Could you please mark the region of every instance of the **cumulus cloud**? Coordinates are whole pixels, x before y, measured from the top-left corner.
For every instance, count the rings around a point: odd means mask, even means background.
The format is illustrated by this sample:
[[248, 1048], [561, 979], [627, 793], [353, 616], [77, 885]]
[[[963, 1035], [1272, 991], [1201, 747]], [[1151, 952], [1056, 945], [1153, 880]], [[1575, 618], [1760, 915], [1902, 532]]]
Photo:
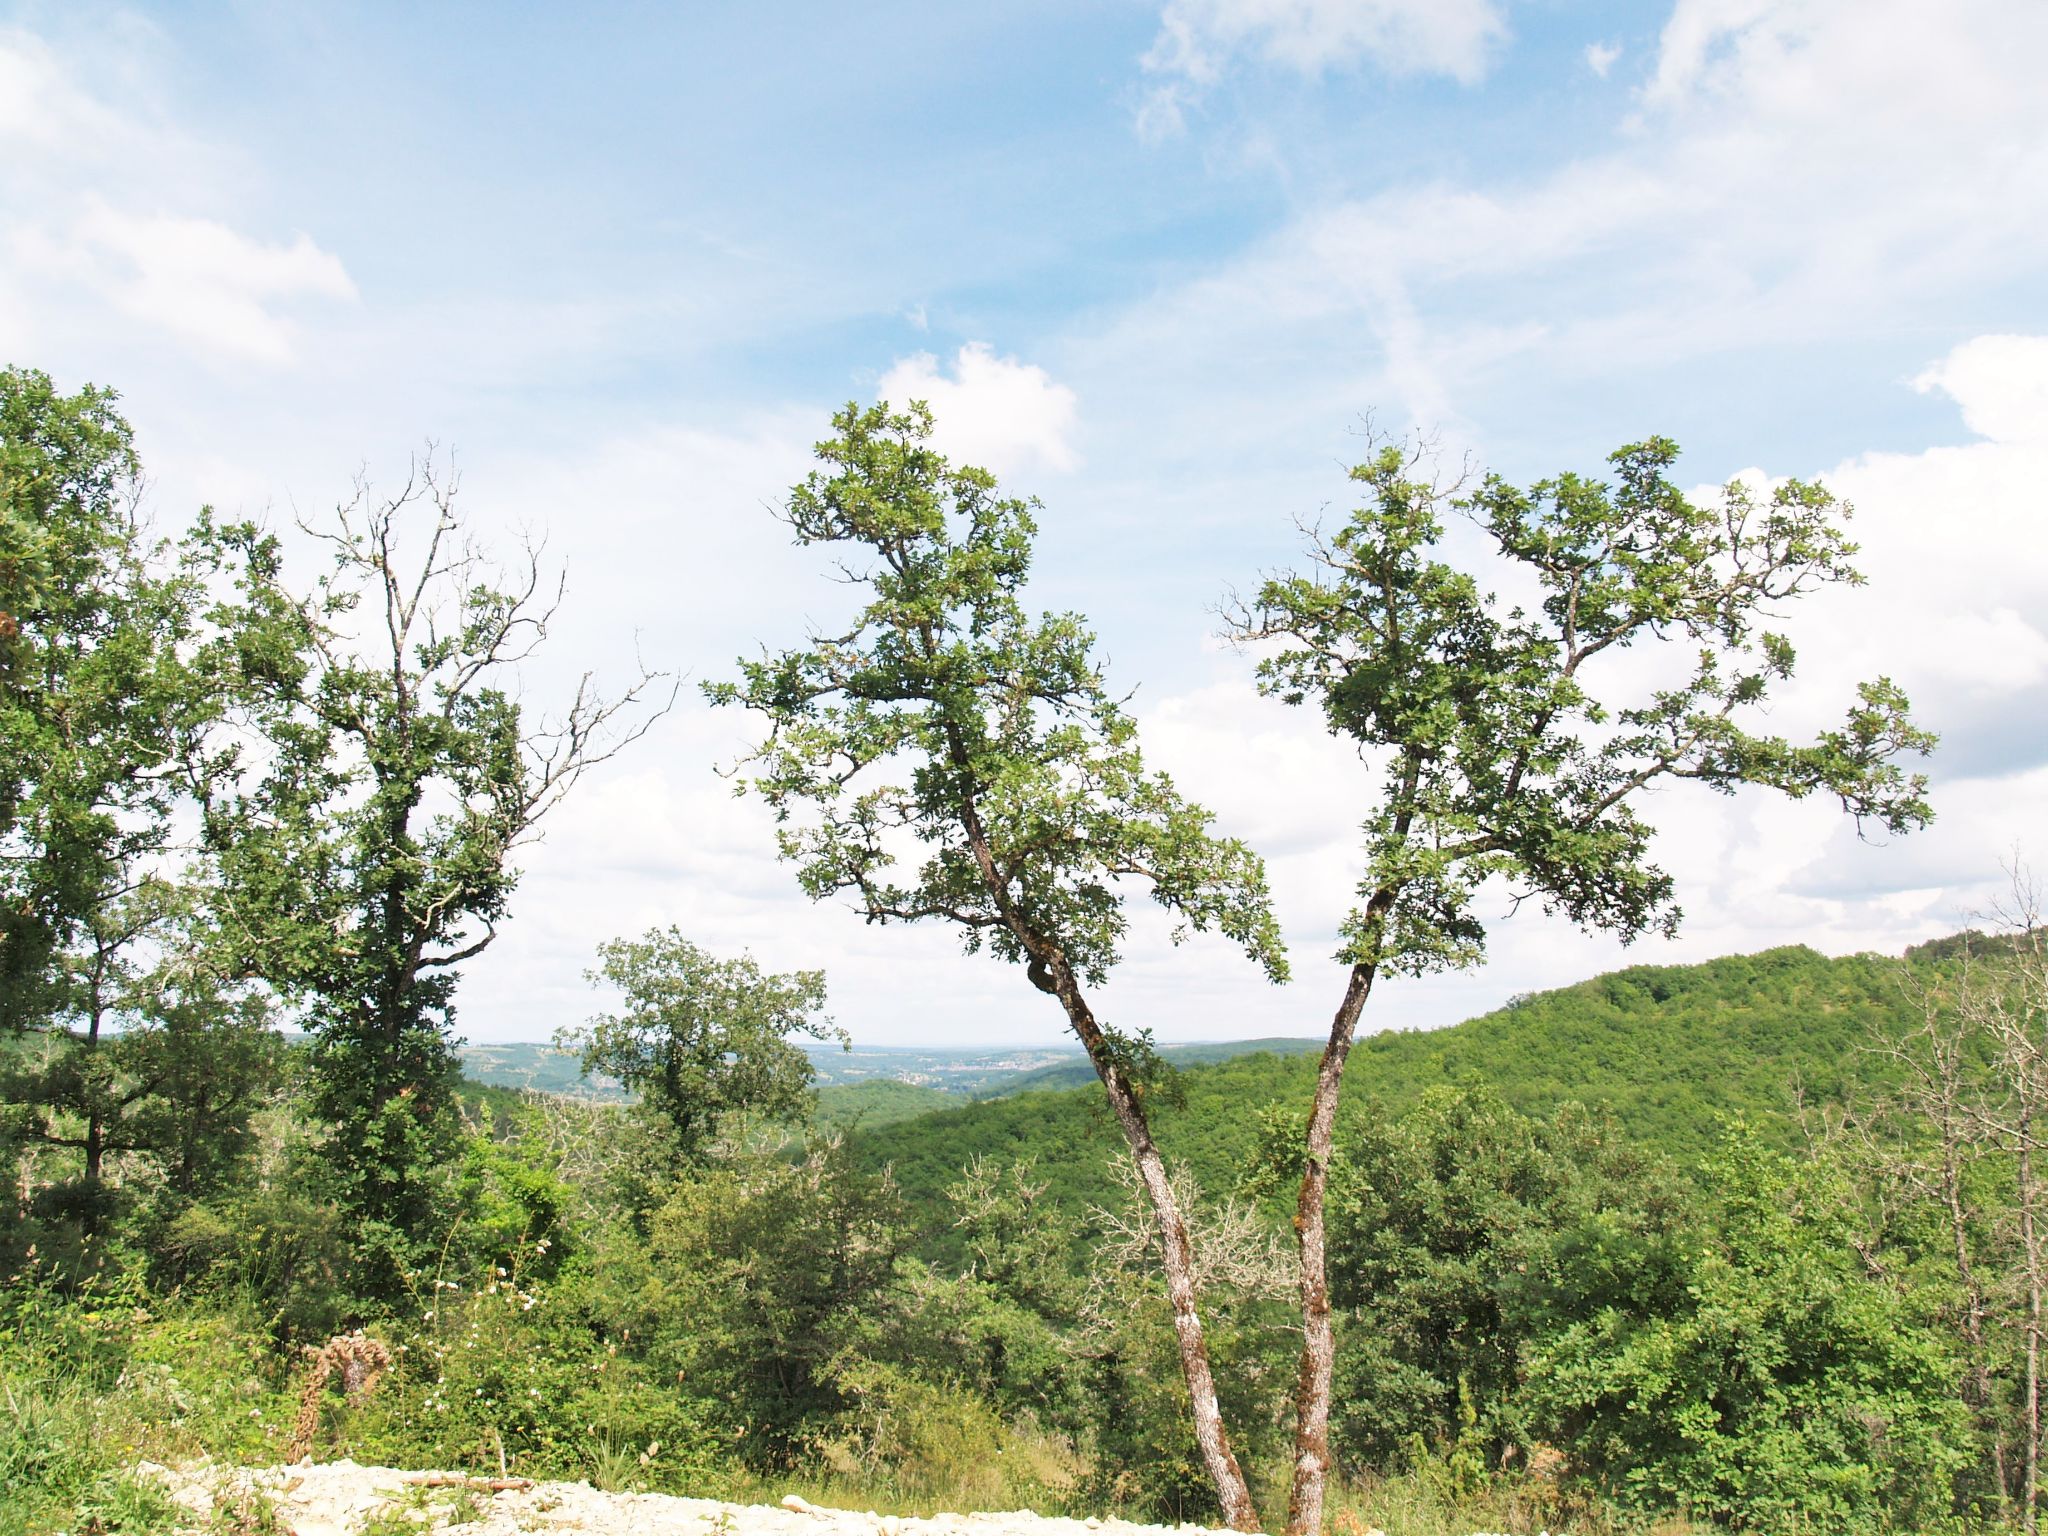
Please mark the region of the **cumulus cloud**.
[[1077, 425], [1077, 400], [1074, 390], [1053, 380], [1043, 368], [997, 353], [986, 343], [968, 343], [954, 356], [950, 375], [935, 355], [921, 352], [897, 361], [878, 382], [877, 397], [901, 406], [920, 399], [932, 407], [937, 442], [951, 457], [1003, 474], [1033, 470], [1070, 471], [1080, 464], [1073, 440]]
[[1916, 378], [1915, 386], [1923, 391], [1938, 390], [1951, 396], [1960, 405], [1966, 425], [1981, 437], [2005, 444], [2039, 443], [2048, 436], [2048, 337], [2011, 335], [1982, 336], [1964, 344]]
[[1585, 48], [1584, 57], [1588, 66], [1597, 77], [1606, 78], [1615, 62], [1619, 59], [1623, 50], [1617, 43], [1595, 42]]

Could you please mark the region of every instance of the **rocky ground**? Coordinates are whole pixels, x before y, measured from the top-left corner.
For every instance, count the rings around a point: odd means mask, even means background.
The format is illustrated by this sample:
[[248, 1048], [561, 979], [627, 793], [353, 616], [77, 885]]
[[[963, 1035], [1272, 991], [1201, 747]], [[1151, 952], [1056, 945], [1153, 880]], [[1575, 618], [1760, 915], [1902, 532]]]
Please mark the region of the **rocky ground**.
[[823, 1508], [791, 1495], [778, 1506], [734, 1504], [654, 1494], [606, 1493], [581, 1483], [499, 1480], [361, 1466], [345, 1461], [255, 1470], [145, 1466], [142, 1472], [162, 1482], [194, 1516], [194, 1526], [241, 1536], [363, 1536], [454, 1533], [458, 1536], [542, 1536], [551, 1532], [579, 1532], [597, 1536], [1005, 1536], [1158, 1536], [1167, 1531], [1193, 1532], [1201, 1527], [1159, 1527], [1114, 1520], [1047, 1518], [1030, 1511], [901, 1517]]

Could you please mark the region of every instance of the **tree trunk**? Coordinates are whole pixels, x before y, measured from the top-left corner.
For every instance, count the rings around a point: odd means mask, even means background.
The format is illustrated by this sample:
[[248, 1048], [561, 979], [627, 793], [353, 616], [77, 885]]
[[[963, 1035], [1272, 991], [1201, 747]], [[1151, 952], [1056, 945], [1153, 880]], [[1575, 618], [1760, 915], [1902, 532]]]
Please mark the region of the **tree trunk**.
[[[85, 1201], [81, 1209], [81, 1235], [88, 1238], [99, 1235], [105, 1148], [105, 1109], [95, 1087], [88, 1087], [84, 1095], [86, 1130], [83, 1147], [83, 1174]], [[85, 1045], [89, 1059], [98, 1056], [106, 1010], [104, 995], [107, 949], [103, 941], [97, 945], [89, 995], [90, 1007]], [[89, 1084], [97, 1084], [97, 1074], [89, 1066], [82, 1079]]]
[[1327, 1476], [1332, 1463], [1327, 1439], [1335, 1352], [1328, 1290], [1325, 1211], [1328, 1175], [1342, 1078], [1358, 1020], [1373, 983], [1376, 966], [1355, 964], [1321, 1058], [1306, 1134], [1304, 1163], [1294, 1223], [1299, 1251], [1299, 1280], [1304, 1339], [1297, 1380], [1295, 1455], [1287, 1527], [1288, 1536], [1317, 1536], [1321, 1529]]
[[2018, 1170], [2023, 1261], [2026, 1267], [2027, 1301], [2023, 1419], [2025, 1434], [2022, 1509], [2023, 1530], [2030, 1536], [2036, 1532], [2039, 1461], [2042, 1437], [2040, 1365], [2043, 1295], [2042, 1257], [2037, 1206], [2039, 1192], [2033, 1178], [2031, 1138], [2031, 1114], [2024, 1114], [2021, 1121], [2018, 1150]]
[[1130, 1149], [1159, 1227], [1162, 1259], [1182, 1370], [1189, 1392], [1197, 1442], [1229, 1528], [1243, 1533], [1262, 1529], [1242, 1470], [1229, 1444], [1199, 1312], [1192, 1243], [1143, 1108], [1129, 1081], [1107, 1050], [1107, 1041], [1064, 958], [1054, 954], [1046, 959], [1043, 970], [1097, 1072]]
[[1954, 1115], [1945, 1115], [1942, 1125], [1943, 1138], [1942, 1193], [1950, 1223], [1957, 1273], [1965, 1295], [1964, 1331], [1970, 1362], [1968, 1397], [1977, 1420], [1989, 1437], [1994, 1478], [2001, 1510], [2010, 1506], [2006, 1448], [2006, 1432], [1994, 1411], [1989, 1360], [1984, 1333], [1986, 1306], [1982, 1286], [1971, 1258], [1968, 1237], [1968, 1215], [1963, 1199], [1958, 1132]]

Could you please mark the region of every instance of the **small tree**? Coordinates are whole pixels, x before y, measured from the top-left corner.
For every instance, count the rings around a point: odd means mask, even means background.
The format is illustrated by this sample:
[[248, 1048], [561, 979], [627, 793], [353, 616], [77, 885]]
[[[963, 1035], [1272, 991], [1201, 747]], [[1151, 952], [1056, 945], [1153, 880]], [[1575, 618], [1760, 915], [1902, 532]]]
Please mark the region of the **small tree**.
[[[1189, 1237], [1151, 1131], [1144, 1094], [1152, 1057], [1145, 1034], [1118, 1032], [1096, 1018], [1085, 989], [1107, 979], [1128, 924], [1119, 885], [1136, 882], [1189, 927], [1220, 929], [1277, 977], [1285, 968], [1259, 859], [1240, 843], [1211, 835], [1209, 815], [1144, 767], [1130, 718], [1104, 685], [1084, 623], [1074, 614], [1029, 618], [1021, 601], [1035, 531], [1031, 503], [999, 497], [987, 471], [952, 466], [928, 445], [932, 415], [917, 403], [906, 412], [845, 407], [817, 452], [826, 465], [792, 493], [786, 514], [798, 542], [848, 550], [845, 575], [869, 595], [851, 626], [802, 648], [743, 665], [743, 680], [710, 687], [713, 702], [746, 704], [771, 722], [749, 781], [781, 821], [780, 849], [813, 899], [847, 892], [870, 923], [940, 920], [960, 927], [969, 951], [987, 948], [1057, 1000], [1101, 1080], [1158, 1220], [1161, 1256], [1198, 1443], [1228, 1522], [1254, 1529], [1257, 1517], [1223, 1427], [1199, 1314]], [[918, 857], [908, 879], [898, 873], [899, 858]]]
[[667, 704], [632, 719], [661, 681], [647, 672], [615, 700], [594, 693], [587, 674], [559, 722], [535, 725], [511, 689], [517, 669], [545, 637], [562, 589], [547, 589], [535, 549], [510, 571], [493, 565], [467, 534], [456, 510], [456, 483], [426, 463], [389, 499], [360, 484], [331, 527], [301, 526], [327, 549], [331, 567], [307, 589], [287, 584], [278, 540], [253, 525], [203, 523], [197, 540], [239, 583], [236, 599], [221, 605], [212, 664], [235, 676], [262, 748], [238, 775], [208, 784], [207, 838], [225, 876], [226, 913], [249, 967], [307, 1005], [315, 1037], [311, 1060], [314, 1108], [333, 1127], [326, 1151], [342, 1205], [358, 1223], [372, 1287], [385, 1286], [431, 1222], [436, 1170], [453, 1149], [454, 997], [458, 968], [492, 944], [518, 877], [516, 854], [584, 774], [642, 735]]
[[[1699, 506], [1667, 479], [1677, 445], [1657, 438], [1614, 453], [1612, 482], [1566, 474], [1522, 491], [1491, 475], [1469, 496], [1420, 476], [1422, 452], [1386, 444], [1351, 473], [1366, 501], [1333, 537], [1310, 536], [1311, 572], [1272, 578], [1225, 616], [1231, 636], [1258, 651], [1259, 688], [1289, 704], [1317, 703], [1329, 728], [1386, 763], [1382, 798], [1366, 823], [1366, 872], [1337, 957], [1348, 969], [1305, 1125], [1296, 1219], [1305, 1343], [1299, 1382], [1290, 1532], [1321, 1528], [1333, 1349], [1324, 1238], [1325, 1190], [1342, 1075], [1361, 1011], [1376, 977], [1473, 965], [1483, 956], [1485, 925], [1472, 906], [1483, 884], [1502, 879], [1578, 924], [1633, 937], [1678, 926], [1672, 879], [1651, 858], [1652, 828], [1636, 808], [1650, 787], [1686, 779], [1728, 794], [1742, 784], [1833, 797], [1855, 818], [1901, 834], [1929, 820], [1924, 777], [1905, 775], [1895, 759], [1931, 749], [1933, 737], [1910, 723], [1904, 694], [1886, 679], [1863, 685], [1844, 725], [1800, 746], [1744, 726], [1794, 668], [1793, 645], [1768, 627], [1776, 605], [1824, 584], [1858, 581], [1840, 524], [1849, 511], [1821, 486], [1792, 480], [1762, 499], [1738, 482]], [[1448, 509], [1470, 517], [1511, 571], [1541, 594], [1534, 611], [1501, 607], [1471, 575], [1435, 557]], [[1603, 697], [1594, 661], [1640, 642], [1670, 639], [1693, 648], [1689, 673], [1631, 703]]]
[[222, 954], [209, 940], [201, 891], [149, 878], [94, 913], [58, 961], [58, 1001], [33, 1046], [0, 1063], [0, 1105], [9, 1110], [15, 1138], [77, 1155], [78, 1176], [46, 1193], [46, 1202], [68, 1207], [86, 1236], [101, 1229], [111, 1197], [106, 1166], [110, 1157], [136, 1156], [157, 1167], [173, 1194], [188, 1200], [216, 1186], [248, 1148], [251, 1117], [276, 1079], [282, 1043], [273, 1032], [266, 998], [221, 968]]
[[579, 1053], [583, 1069], [613, 1077], [636, 1095], [639, 1109], [658, 1134], [668, 1171], [700, 1161], [722, 1123], [735, 1114], [758, 1114], [774, 1121], [800, 1116], [811, 1101], [812, 1062], [790, 1036], [847, 1040], [822, 1014], [826, 986], [822, 971], [768, 974], [749, 956], [720, 960], [671, 929], [652, 929], [639, 940], [615, 940], [600, 946], [601, 965], [587, 979], [621, 993], [623, 1007], [557, 1036], [560, 1047]]
[[[1999, 932], [1988, 938], [1968, 937], [1948, 1005], [1953, 1014], [1930, 1024], [1929, 1037], [1956, 1056], [1975, 1047], [1988, 1048], [1989, 1069], [1974, 1094], [1954, 1093], [1972, 1124], [1973, 1137], [1995, 1150], [2008, 1178], [2006, 1217], [2011, 1254], [2002, 1277], [2015, 1315], [2003, 1320], [2016, 1339], [2021, 1376], [2017, 1406], [2020, 1466], [2004, 1473], [2018, 1472], [2021, 1526], [2030, 1535], [2039, 1528], [2043, 1448], [2048, 1438], [2048, 1415], [2044, 1415], [2044, 1345], [2048, 1345], [2048, 936], [2036, 891], [2022, 869], [2013, 868], [2011, 901], [1996, 913]], [[1958, 1273], [1973, 1307], [1968, 1321], [1979, 1326], [1977, 1283], [1969, 1268], [1966, 1228], [1957, 1234]], [[1988, 1404], [1988, 1370], [1973, 1380], [1973, 1408]], [[1948, 1142], [1970, 1134], [1935, 1119], [1933, 1128]], [[1982, 1364], [1982, 1331], [1967, 1337]], [[1948, 1072], [1958, 1078], [1967, 1070], [1960, 1062]]]

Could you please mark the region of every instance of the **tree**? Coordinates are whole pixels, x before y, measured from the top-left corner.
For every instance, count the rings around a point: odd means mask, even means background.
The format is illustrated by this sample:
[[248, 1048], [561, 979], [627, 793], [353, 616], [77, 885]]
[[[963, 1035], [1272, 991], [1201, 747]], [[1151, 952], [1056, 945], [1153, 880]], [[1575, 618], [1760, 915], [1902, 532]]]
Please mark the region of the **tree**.
[[559, 722], [533, 723], [510, 687], [517, 669], [544, 640], [563, 587], [545, 588], [537, 549], [510, 570], [493, 566], [467, 533], [456, 509], [457, 483], [426, 461], [387, 499], [360, 483], [331, 526], [301, 528], [326, 549], [330, 567], [306, 590], [287, 583], [278, 539], [251, 524], [202, 523], [197, 540], [237, 581], [236, 595], [218, 607], [212, 665], [235, 680], [262, 749], [208, 786], [206, 836], [224, 874], [227, 919], [251, 968], [306, 1005], [315, 1036], [311, 1061], [313, 1107], [332, 1129], [325, 1151], [342, 1205], [358, 1224], [371, 1287], [388, 1287], [431, 1222], [438, 1169], [453, 1151], [454, 997], [458, 969], [492, 944], [518, 878], [517, 854], [584, 774], [642, 736], [667, 703], [632, 719], [661, 681], [647, 672], [615, 699], [600, 697], [586, 674]]
[[[1936, 1306], [1924, 1287], [1904, 1286], [1870, 1270], [1857, 1248], [1859, 1217], [1839, 1166], [1820, 1160], [1798, 1163], [1769, 1151], [1737, 1123], [1702, 1173], [1713, 1204], [1687, 1252], [1666, 1248], [1636, 1255], [1651, 1306], [1629, 1305], [1626, 1297], [1546, 1336], [1527, 1369], [1534, 1409], [1582, 1475], [1597, 1479], [1619, 1500], [1645, 1511], [1684, 1510], [1694, 1518], [1759, 1530], [1863, 1531], [1935, 1529], [1953, 1519], [1952, 1481], [1970, 1457], [1968, 1414], [1952, 1388], [1961, 1365], [1935, 1321]], [[1655, 1274], [1675, 1258], [1679, 1273]]]
[[[1373, 1117], [1338, 1142], [1331, 1189], [1332, 1302], [1346, 1322], [1338, 1366], [1336, 1438], [1351, 1456], [1384, 1465], [1425, 1444], [1482, 1476], [1546, 1433], [1530, 1419], [1527, 1391], [1530, 1354], [1546, 1338], [1620, 1305], [1661, 1315], [1677, 1304], [1691, 1234], [1681, 1181], [1600, 1117], [1568, 1103], [1540, 1121], [1519, 1114], [1488, 1087], [1431, 1087], [1400, 1117]], [[1269, 1117], [1284, 1156], [1299, 1137], [1298, 1120]]]
[[[2000, 931], [1987, 938], [1969, 935], [1946, 1006], [1926, 1031], [1937, 1056], [1932, 1094], [1923, 1076], [1918, 1096], [1944, 1148], [1938, 1182], [1944, 1201], [1961, 1204], [1961, 1182], [1975, 1142], [1996, 1149], [2009, 1181], [2005, 1193], [2012, 1240], [2007, 1285], [2020, 1314], [2005, 1321], [2017, 1338], [2022, 1373], [2017, 1408], [2021, 1463], [2018, 1469], [2021, 1525], [2030, 1536], [2038, 1529], [2043, 1447], [2048, 1431], [2043, 1402], [2044, 1329], [2048, 1329], [2048, 939], [2036, 891], [2023, 871], [2013, 868], [2011, 901], [1997, 913]], [[1982, 1340], [1982, 1285], [1970, 1268], [1969, 1221], [1959, 1208], [1952, 1219], [1957, 1273], [1969, 1303], [1967, 1341], [1973, 1350], [1972, 1408], [1989, 1406], [1989, 1373]], [[1962, 1058], [1974, 1048], [1988, 1054], [1990, 1070], [1966, 1089], [1968, 1066]], [[1944, 1116], [1960, 1111], [1972, 1125], [1944, 1124]]]
[[188, 1189], [232, 1156], [268, 1059], [260, 1015], [233, 979], [220, 974], [202, 936], [201, 905], [191, 886], [175, 884], [176, 829], [200, 735], [222, 715], [227, 699], [195, 660], [203, 573], [149, 533], [139, 510], [140, 465], [113, 392], [89, 386], [66, 397], [40, 371], [0, 370], [0, 1020], [15, 1038], [0, 1091], [14, 1137], [77, 1154], [79, 1175], [53, 1192], [89, 1236], [102, 1221], [109, 1154], [147, 1153]]
[[102, 1228], [110, 1200], [106, 1159], [126, 1154], [154, 1163], [174, 1195], [187, 1201], [216, 1187], [248, 1149], [251, 1117], [276, 1078], [281, 1043], [272, 1029], [268, 1001], [254, 988], [221, 969], [222, 953], [209, 942], [202, 892], [150, 877], [119, 898], [106, 901], [82, 926], [83, 932], [58, 960], [58, 1000], [34, 1047], [12, 1058], [0, 1072], [0, 1103], [11, 1111], [13, 1137], [78, 1155], [79, 1177], [48, 1192], [44, 1204], [69, 1208], [88, 1237]]
[[[1418, 476], [1424, 453], [1387, 443], [1351, 473], [1366, 501], [1334, 536], [1310, 535], [1311, 573], [1275, 576], [1225, 617], [1232, 638], [1260, 649], [1259, 688], [1289, 704], [1317, 703], [1330, 730], [1386, 761], [1382, 798], [1367, 823], [1361, 901], [1341, 925], [1347, 984], [1330, 1027], [1303, 1136], [1297, 1215], [1304, 1328], [1289, 1531], [1318, 1531], [1327, 1469], [1332, 1344], [1323, 1211], [1334, 1120], [1355, 1027], [1376, 977], [1472, 965], [1483, 957], [1485, 928], [1472, 903], [1488, 880], [1504, 881], [1578, 924], [1631, 937], [1677, 927], [1672, 879], [1652, 859], [1652, 826], [1636, 809], [1645, 790], [1664, 781], [1695, 781], [1726, 794], [1743, 785], [1834, 796], [1855, 818], [1901, 834], [1929, 820], [1924, 777], [1905, 775], [1896, 759], [1931, 749], [1933, 737], [1912, 725], [1903, 693], [1886, 679], [1864, 684], [1843, 726], [1800, 746], [1743, 725], [1794, 670], [1793, 645], [1768, 627], [1776, 605], [1824, 584], [1858, 581], [1840, 524], [1849, 511], [1820, 485], [1792, 480], [1762, 498], [1739, 482], [1698, 506], [1667, 478], [1678, 447], [1656, 437], [1612, 454], [1613, 482], [1566, 474], [1522, 491], [1491, 475], [1471, 495]], [[1534, 611], [1502, 606], [1470, 575], [1437, 558], [1447, 508], [1476, 523], [1515, 580], [1541, 594]], [[1592, 664], [1642, 642], [1672, 640], [1692, 648], [1688, 671], [1633, 703], [1612, 703]]]
[[[750, 785], [777, 813], [781, 851], [813, 899], [847, 892], [870, 923], [941, 921], [959, 926], [970, 952], [986, 948], [1057, 1000], [1102, 1083], [1158, 1219], [1162, 1261], [1201, 1454], [1230, 1524], [1255, 1528], [1256, 1514], [1220, 1418], [1197, 1300], [1189, 1238], [1151, 1132], [1145, 1099], [1154, 1059], [1145, 1034], [1115, 1030], [1096, 1018], [1085, 990], [1106, 980], [1128, 926], [1120, 886], [1135, 883], [1192, 929], [1220, 929], [1277, 978], [1285, 969], [1260, 860], [1241, 843], [1212, 836], [1209, 815], [1144, 767], [1130, 717], [1105, 687], [1082, 619], [1070, 614], [1028, 617], [1021, 600], [1035, 531], [1032, 503], [1000, 497], [987, 471], [951, 465], [929, 445], [931, 412], [916, 403], [906, 412], [845, 407], [816, 453], [826, 464], [792, 492], [786, 515], [799, 544], [830, 544], [870, 563], [841, 569], [869, 595], [849, 629], [744, 665], [742, 681], [711, 686], [713, 702], [744, 705], [767, 716], [771, 731], [752, 756]], [[896, 868], [908, 856], [920, 859], [906, 880]]]
[[558, 1038], [561, 1047], [579, 1052], [584, 1071], [612, 1076], [636, 1096], [641, 1113], [660, 1134], [661, 1160], [670, 1172], [701, 1161], [721, 1123], [734, 1114], [758, 1114], [772, 1121], [796, 1118], [810, 1104], [813, 1070], [808, 1056], [789, 1036], [847, 1039], [822, 1016], [826, 988], [822, 971], [766, 974], [750, 956], [720, 960], [671, 929], [653, 929], [638, 940], [614, 940], [600, 947], [601, 966], [587, 977], [622, 994], [622, 1011], [598, 1016], [581, 1030], [565, 1030]]
[[105, 905], [134, 886], [144, 862], [169, 847], [182, 738], [207, 707], [179, 653], [194, 617], [194, 587], [149, 540], [138, 510], [140, 466], [113, 392], [89, 386], [67, 397], [40, 371], [0, 370], [0, 1021], [17, 1031], [39, 1025], [62, 1003], [56, 956]]

